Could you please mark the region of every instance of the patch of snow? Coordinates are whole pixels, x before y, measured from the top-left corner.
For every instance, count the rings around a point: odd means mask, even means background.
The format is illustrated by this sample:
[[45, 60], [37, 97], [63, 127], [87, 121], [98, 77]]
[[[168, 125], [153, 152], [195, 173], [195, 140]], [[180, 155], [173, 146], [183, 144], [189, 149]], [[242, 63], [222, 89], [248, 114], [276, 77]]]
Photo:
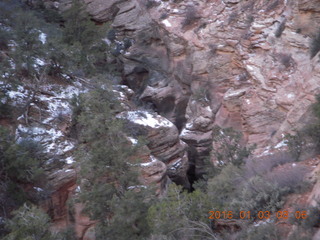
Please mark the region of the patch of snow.
[[138, 144], [138, 140], [134, 138], [130, 137], [127, 138], [132, 142], [133, 146], [134, 145]]
[[175, 126], [168, 120], [160, 116], [154, 116], [148, 112], [146, 111], [129, 111], [122, 114], [119, 116], [122, 118], [126, 118], [131, 121], [135, 123], [140, 125], [147, 126], [154, 128], [165, 127], [171, 127]]
[[39, 35], [39, 40], [43, 43], [41, 44], [45, 44], [47, 39], [47, 35], [45, 33], [41, 32]]
[[172, 164], [169, 169], [175, 171], [182, 165], [182, 161], [180, 158], [179, 160]]
[[266, 224], [271, 222], [272, 221], [270, 217], [269, 219], [268, 219], [265, 221], [260, 221], [256, 223], [252, 226], [257, 227], [258, 227], [258, 226]]
[[185, 128], [181, 131], [180, 136], [181, 137], [185, 136], [191, 133], [191, 131]]
[[180, 12], [179, 9], [173, 9], [172, 12], [175, 13], [179, 13]]
[[74, 170], [71, 169], [66, 169], [65, 172], [70, 172]]
[[125, 99], [126, 97], [126, 96], [123, 92], [115, 90], [113, 90], [114, 93], [119, 94], [120, 98], [119, 96], [119, 100]]
[[72, 98], [74, 95], [78, 95], [82, 92], [83, 92], [85, 91], [80, 91], [79, 88], [77, 88], [73, 86], [69, 86], [67, 87], [62, 89], [62, 90], [60, 93], [56, 93], [55, 95], [57, 98], [68, 99]]
[[17, 91], [10, 91], [9, 90], [8, 95], [11, 99], [21, 98], [25, 98], [26, 96], [25, 94]]
[[249, 99], [247, 99], [245, 100], [248, 105], [252, 104], [251, 103]]
[[74, 158], [71, 156], [67, 158], [66, 157], [65, 162], [68, 164], [70, 164], [74, 163]]
[[289, 94], [287, 94], [287, 98], [291, 98], [290, 99], [295, 97], [295, 95], [291, 93]]
[[81, 193], [81, 187], [79, 186], [78, 185], [75, 191], [77, 193]]
[[70, 144], [66, 146], [63, 150], [64, 153], [69, 151], [73, 149], [74, 147], [74, 145], [72, 144]]
[[225, 22], [221, 20], [217, 20], [216, 23], [217, 24], [223, 24]]
[[150, 159], [152, 163], [153, 162], [157, 161], [156, 157], [155, 157], [152, 155], [150, 155]]
[[139, 165], [144, 167], [152, 165], [156, 160], [157, 162], [157, 159], [152, 155], [150, 155], [150, 162], [144, 163], [142, 163]]
[[252, 70], [250, 71], [254, 71], [254, 68], [252, 66], [248, 65], [247, 64], [247, 69]]
[[286, 141], [287, 140], [283, 140], [277, 144], [274, 148], [281, 148], [287, 146]]
[[46, 63], [42, 60], [38, 58], [36, 58], [35, 61], [36, 64], [40, 66], [44, 66], [45, 64]]
[[45, 191], [41, 188], [37, 187], [33, 187], [33, 189], [34, 189], [38, 192], [42, 192]]
[[60, 131], [53, 128], [52, 128], [48, 131], [46, 132], [49, 134], [54, 138], [58, 138], [64, 135], [63, 134], [61, 131]]
[[172, 27], [171, 23], [166, 19], [161, 22], [167, 27]]
[[145, 188], [146, 190], [147, 186], [143, 185], [136, 185], [134, 186], [130, 186], [127, 188], [128, 190], [138, 188]]
[[212, 110], [210, 106], [207, 106], [205, 109], [210, 112], [212, 112]]
[[260, 154], [259, 153], [258, 157], [269, 155], [272, 155], [272, 153], [270, 153], [270, 148], [272, 147], [269, 146], [267, 147], [266, 147], [264, 151]]
[[295, 167], [296, 165], [296, 163], [292, 163], [292, 167]]
[[192, 129], [193, 127], [193, 123], [187, 123], [186, 126], [187, 129]]

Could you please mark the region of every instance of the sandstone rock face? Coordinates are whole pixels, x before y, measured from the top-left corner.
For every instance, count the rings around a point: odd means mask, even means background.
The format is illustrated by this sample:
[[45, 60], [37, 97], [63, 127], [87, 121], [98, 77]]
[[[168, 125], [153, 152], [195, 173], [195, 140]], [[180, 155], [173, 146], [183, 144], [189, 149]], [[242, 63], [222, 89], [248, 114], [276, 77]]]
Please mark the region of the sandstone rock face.
[[[315, 100], [314, 96], [320, 92], [320, 74], [319, 53], [311, 59], [310, 54], [310, 43], [317, 34], [320, 24], [320, 6], [317, 0], [299, 0], [295, 1], [279, 0], [251, 0], [245, 1], [235, 0], [195, 1], [158, 1], [159, 5], [148, 9], [144, 0], [84, 0], [91, 15], [97, 21], [113, 20], [112, 26], [117, 32], [118, 41], [128, 37], [134, 44], [118, 57], [123, 64], [123, 83], [133, 89], [136, 99], [141, 103], [154, 108], [156, 114], [140, 111], [133, 112], [132, 104], [126, 100], [126, 111], [121, 115], [130, 121], [138, 132], [145, 133], [149, 142], [148, 147], [153, 157], [146, 156], [141, 170], [146, 182], [155, 181], [160, 184], [164, 182], [166, 172], [174, 181], [188, 187], [189, 183], [186, 176], [188, 165], [194, 168], [194, 174], [202, 175], [202, 160], [208, 155], [212, 140], [211, 131], [214, 124], [224, 127], [232, 127], [242, 132], [248, 144], [257, 144], [256, 154], [264, 153], [282, 142], [284, 134], [303, 127], [311, 118], [310, 106]], [[61, 9], [68, 5], [69, 0], [62, 0], [57, 2], [47, 1]], [[23, 132], [23, 124], [17, 131]], [[82, 233], [90, 239], [91, 234]], [[59, 136], [52, 141], [58, 143]], [[37, 112], [36, 104], [33, 110]]]
[[[319, 5], [316, 1], [268, 1], [264, 0], [254, 1], [229, 1], [223, 0], [211, 2], [201, 1], [193, 1], [176, 3], [171, 1], [163, 1], [156, 7], [147, 10], [144, 1], [132, 0], [127, 6], [119, 5], [121, 14], [116, 16], [113, 26], [123, 34], [135, 39], [135, 43], [123, 56], [125, 82], [134, 89], [141, 101], [153, 104], [160, 115], [165, 116], [177, 126], [180, 132], [189, 130], [190, 123], [196, 121], [193, 127], [193, 137], [181, 137], [193, 148], [188, 139], [194, 138], [207, 138], [201, 133], [209, 133], [211, 124], [217, 124], [223, 127], [232, 127], [243, 132], [248, 143], [257, 145], [257, 154], [269, 145], [273, 146], [282, 141], [283, 134], [302, 127], [310, 113], [310, 106], [314, 100], [314, 95], [319, 93], [319, 87], [316, 83], [319, 79], [319, 65], [316, 57], [310, 60], [310, 41], [316, 34], [320, 22], [318, 17]], [[208, 98], [207, 106], [211, 108], [212, 116], [202, 116], [202, 111], [194, 111], [192, 115], [186, 112], [194, 105], [202, 105], [201, 101], [192, 102], [188, 99], [197, 99], [198, 89], [204, 89]], [[187, 10], [192, 7], [194, 16]]]
[[188, 158], [186, 152], [186, 144], [179, 139], [178, 131], [175, 125], [165, 118], [159, 115], [150, 113], [145, 111], [128, 111], [118, 115], [128, 121], [128, 125], [132, 125], [133, 130], [139, 129], [139, 134], [145, 134], [147, 141], [147, 145], [151, 152], [152, 156], [151, 163], [143, 163], [144, 168], [143, 172], [147, 166], [147, 169], [152, 171], [152, 167], [158, 166], [158, 168], [163, 169], [163, 167], [157, 159], [166, 164], [168, 171], [167, 170], [168, 175], [173, 181], [186, 187], [187, 188], [191, 188], [187, 178], [188, 162]]

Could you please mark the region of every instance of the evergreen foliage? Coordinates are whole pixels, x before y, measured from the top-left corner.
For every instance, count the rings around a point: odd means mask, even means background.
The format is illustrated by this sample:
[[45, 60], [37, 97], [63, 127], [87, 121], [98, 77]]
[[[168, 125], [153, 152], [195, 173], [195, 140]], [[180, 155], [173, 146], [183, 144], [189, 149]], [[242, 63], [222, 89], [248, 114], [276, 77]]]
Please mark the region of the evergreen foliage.
[[198, 190], [188, 193], [182, 190], [182, 187], [171, 184], [168, 189], [166, 197], [154, 204], [149, 208], [148, 221], [152, 229], [152, 233], [158, 236], [166, 235], [167, 237], [175, 239], [202, 239], [211, 235], [214, 236], [214, 235], [210, 227], [210, 223], [208, 219], [208, 208], [209, 210], [211, 205], [207, 196], [202, 192]]
[[244, 160], [250, 156], [255, 147], [254, 145], [249, 147], [241, 146], [241, 139], [242, 137], [240, 133], [235, 131], [231, 128], [227, 128], [223, 129], [217, 126], [215, 126], [212, 133], [214, 146], [212, 152], [212, 153], [217, 159], [220, 166], [230, 163], [236, 166], [241, 166], [244, 162]]
[[243, 174], [243, 170], [242, 170], [237, 167], [232, 165], [227, 165], [229, 166], [224, 167], [219, 174], [209, 180], [207, 184], [207, 193], [210, 198], [211, 202], [214, 204], [217, 209], [230, 209], [230, 205], [233, 199], [238, 196], [237, 188], [239, 188], [239, 180]]
[[0, 170], [0, 177], [2, 176], [6, 179], [10, 179], [18, 181], [27, 182], [31, 182], [37, 179], [41, 175], [42, 171], [41, 166], [45, 159], [45, 155], [43, 154], [43, 150], [39, 144], [31, 140], [24, 139], [16, 143], [13, 136], [9, 132], [9, 131], [1, 126], [0, 131]]
[[[27, 139], [23, 139], [18, 142], [16, 142], [13, 135], [5, 128], [1, 127], [0, 130], [0, 204], [2, 207], [0, 210], [0, 214], [5, 216], [9, 214], [8, 210], [18, 207], [28, 200], [29, 198], [23, 189], [21, 184], [32, 183], [36, 183], [41, 177], [43, 178], [43, 164], [46, 159], [46, 157], [40, 145], [36, 142]], [[45, 182], [44, 178], [41, 182]]]
[[27, 206], [26, 204], [14, 212], [14, 217], [7, 222], [6, 226], [10, 232], [3, 240], [23, 240], [21, 239], [28, 240], [54, 240], [53, 236], [49, 230], [50, 223], [50, 219], [46, 213], [39, 209], [35, 206]]
[[140, 185], [133, 155], [139, 146], [133, 148], [123, 132], [122, 121], [114, 117], [120, 106], [110, 91], [101, 89], [96, 89], [82, 96], [79, 102], [77, 120], [82, 130], [80, 138], [82, 145], [79, 150], [79, 157], [81, 160], [81, 179], [83, 179], [79, 200], [85, 203], [85, 211], [93, 219], [100, 221], [96, 230], [96, 235], [97, 239], [110, 239], [126, 239], [140, 239], [149, 233], [148, 226], [144, 224], [149, 203], [145, 198], [148, 196], [143, 188], [135, 187]]

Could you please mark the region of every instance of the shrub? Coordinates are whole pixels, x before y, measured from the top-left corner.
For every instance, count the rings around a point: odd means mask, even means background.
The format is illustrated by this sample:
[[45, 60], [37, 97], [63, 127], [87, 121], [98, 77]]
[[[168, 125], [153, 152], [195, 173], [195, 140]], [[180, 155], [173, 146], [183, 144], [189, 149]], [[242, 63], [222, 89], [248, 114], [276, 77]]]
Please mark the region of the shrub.
[[209, 44], [210, 53], [213, 55], [215, 55], [217, 52], [218, 46], [215, 44]]
[[285, 20], [281, 22], [277, 28], [275, 33], [275, 37], [279, 38], [282, 34], [285, 29], [286, 20]]
[[193, 7], [188, 7], [186, 11], [186, 15], [184, 21], [182, 23], [182, 28], [185, 28], [193, 24], [200, 19], [200, 17], [197, 12], [197, 10]]
[[263, 223], [258, 226], [252, 226], [246, 229], [241, 232], [237, 239], [240, 240], [254, 240], [258, 239], [265, 240], [279, 240], [283, 239], [281, 236], [274, 223]]
[[165, 235], [174, 239], [184, 239], [188, 240], [195, 239], [209, 239], [209, 237], [213, 235], [211, 228], [207, 225], [208, 219], [208, 209], [213, 209], [210, 207], [211, 203], [205, 194], [197, 190], [191, 193], [184, 192], [181, 187], [171, 184], [168, 189], [167, 196], [151, 206], [148, 212], [148, 222], [153, 230], [152, 232], [160, 236]]
[[223, 129], [215, 125], [212, 132], [213, 140], [213, 146], [212, 153], [218, 161], [218, 165], [222, 166], [229, 163], [238, 166], [244, 164], [244, 160], [250, 156], [252, 152], [255, 148], [255, 145], [247, 147], [246, 146], [242, 146], [240, 142], [242, 137], [241, 133], [237, 132], [231, 128], [227, 128]]
[[288, 187], [291, 192], [296, 191], [301, 188], [304, 184], [308, 184], [303, 181], [305, 176], [308, 171], [307, 167], [302, 166], [298, 165], [300, 166], [290, 167], [286, 168], [276, 169], [273, 171], [266, 174], [265, 179], [265, 180], [278, 185], [278, 187], [283, 188]]
[[283, 66], [285, 66], [285, 68], [289, 68], [292, 64], [293, 63], [293, 59], [292, 59], [291, 55], [288, 54], [284, 54], [282, 53], [278, 55], [278, 58]]
[[209, 98], [208, 89], [204, 87], [200, 87], [193, 93], [192, 98], [195, 100], [201, 102], [209, 102]]
[[310, 48], [310, 57], [312, 58], [317, 55], [317, 54], [320, 50], [320, 32], [318, 32], [313, 38], [311, 41]]
[[43, 150], [40, 144], [29, 139], [24, 139], [17, 143], [16, 144], [12, 135], [10, 135], [9, 131], [2, 127], [0, 130], [0, 161], [2, 169], [1, 169], [9, 179], [14, 179], [19, 181], [30, 182], [34, 181], [42, 174], [43, 170], [41, 167], [45, 159], [45, 155], [43, 154]]
[[211, 201], [217, 209], [227, 209], [234, 198], [237, 197], [237, 188], [241, 188], [241, 183], [240, 185], [241, 179], [242, 171], [238, 168], [232, 165], [229, 165], [222, 169], [220, 174], [208, 180], [207, 187], [207, 193]]
[[239, 17], [239, 13], [235, 11], [231, 13], [228, 19], [228, 24], [230, 24], [236, 21], [237, 21], [237, 20]]
[[247, 159], [245, 166], [245, 171], [247, 179], [256, 175], [263, 175], [271, 171], [274, 167], [282, 165], [286, 163], [292, 162], [295, 160], [288, 153], [284, 152], [279, 152], [281, 153], [277, 153], [258, 158], [251, 158]]
[[299, 160], [302, 153], [303, 148], [305, 144], [305, 141], [303, 136], [301, 132], [298, 131], [297, 130], [295, 135], [287, 134], [285, 136], [285, 142], [289, 149], [289, 151], [294, 159], [297, 161]]
[[284, 202], [283, 198], [289, 193], [289, 188], [286, 187], [282, 188], [275, 184], [265, 181], [262, 177], [256, 176], [249, 179], [249, 180], [239, 194], [237, 198], [235, 198], [231, 204], [232, 207], [236, 209], [242, 211], [240, 210], [250, 211], [252, 216], [256, 216], [258, 211], [268, 211], [273, 212], [279, 209], [283, 206]]
[[7, 222], [6, 226], [10, 232], [4, 239], [5, 240], [27, 239], [34, 240], [39, 240], [37, 239], [46, 240], [54, 240], [53, 235], [49, 232], [50, 223], [50, 219], [46, 213], [39, 209], [35, 206], [30, 206], [25, 205], [18, 209], [19, 210], [14, 211], [14, 215], [13, 219]]
[[320, 214], [319, 202], [318, 205], [314, 207], [313, 206], [307, 207], [300, 205], [302, 206], [298, 206], [294, 209], [294, 213], [300, 211], [298, 212], [302, 212], [305, 211], [306, 213], [307, 214], [305, 219], [301, 218], [300, 219], [296, 217], [295, 216], [294, 214], [291, 216], [289, 220], [291, 224], [294, 224], [300, 226], [305, 230], [311, 230], [314, 228], [319, 228], [320, 224], [319, 214]]

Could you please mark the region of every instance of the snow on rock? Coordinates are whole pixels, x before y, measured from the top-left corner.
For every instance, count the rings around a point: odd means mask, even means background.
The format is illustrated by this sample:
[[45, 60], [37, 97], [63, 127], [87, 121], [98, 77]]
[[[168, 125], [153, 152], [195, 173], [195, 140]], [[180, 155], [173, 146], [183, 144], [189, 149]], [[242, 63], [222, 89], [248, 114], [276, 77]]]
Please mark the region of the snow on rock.
[[[36, 58], [35, 61], [36, 65], [43, 66], [45, 65], [45, 63], [42, 59]], [[35, 65], [35, 67], [36, 67], [36, 66]]]
[[[65, 154], [70, 152], [74, 149], [75, 145], [74, 141], [72, 139], [68, 139], [65, 135], [65, 125], [70, 124], [72, 113], [72, 108], [70, 104], [70, 100], [73, 96], [88, 91], [79, 83], [75, 81], [74, 85], [67, 85], [49, 84], [41, 86], [41, 89], [36, 94], [34, 100], [30, 105], [29, 113], [33, 109], [34, 114], [30, 113], [28, 117], [28, 121], [24, 120], [26, 116], [22, 115], [18, 118], [19, 124], [16, 129], [16, 137], [17, 141], [27, 138], [40, 142], [44, 149], [44, 151], [50, 155], [57, 156], [63, 161], [64, 160], [68, 164], [72, 164], [74, 161], [72, 157], [66, 157]], [[25, 103], [30, 94], [25, 94], [26, 90], [21, 86], [15, 91], [10, 91], [9, 96], [14, 102], [23, 101]], [[38, 112], [40, 116], [36, 115]]]
[[36, 187], [34, 187], [32, 188], [38, 192], [43, 192], [44, 190], [42, 188]]
[[134, 138], [130, 137], [127, 138], [131, 141], [132, 145], [134, 145], [138, 144], [138, 140]]
[[139, 164], [144, 167], [152, 165], [154, 162], [159, 161], [156, 159], [157, 158], [152, 155], [150, 155], [150, 162], [144, 163]]
[[27, 127], [21, 124], [19, 124], [16, 130], [16, 137], [18, 142], [22, 140], [22, 139], [29, 138], [39, 142], [44, 146], [45, 150], [45, 152], [49, 153], [53, 153], [58, 155], [62, 155], [70, 151], [74, 148], [74, 143], [69, 140], [66, 140], [63, 133], [62, 132], [58, 130], [53, 128], [49, 129], [38, 127]]
[[180, 158], [179, 160], [175, 162], [171, 165], [169, 169], [175, 171], [182, 166], [182, 161]]
[[191, 134], [189, 133], [191, 133], [193, 132], [189, 130], [186, 128], [185, 128], [181, 131], [180, 136], [181, 137]]
[[161, 22], [167, 27], [172, 27], [171, 23], [166, 19]]
[[128, 190], [138, 188], [145, 188], [146, 190], [147, 186], [143, 185], [136, 185], [134, 186], [130, 186], [127, 188]]
[[74, 163], [74, 158], [71, 156], [67, 158], [66, 157], [65, 162], [68, 164], [70, 164]]
[[282, 141], [278, 143], [275, 147], [277, 149], [287, 146], [286, 141], [287, 140], [282, 140]]
[[165, 118], [158, 115], [155, 115], [150, 113], [146, 111], [126, 111], [128, 112], [121, 113], [118, 117], [127, 119], [132, 122], [139, 125], [147, 126], [152, 128], [169, 127], [169, 128], [175, 126], [170, 121]]
[[27, 99], [29, 98], [30, 92], [22, 87], [23, 86], [18, 86], [16, 90], [12, 90], [7, 92], [7, 94], [11, 100], [12, 101], [12, 105], [15, 106], [18, 104], [24, 103], [26, 100]]
[[39, 40], [43, 43], [41, 44], [45, 44], [47, 39], [47, 35], [45, 33], [41, 32], [40, 32], [39, 36]]

